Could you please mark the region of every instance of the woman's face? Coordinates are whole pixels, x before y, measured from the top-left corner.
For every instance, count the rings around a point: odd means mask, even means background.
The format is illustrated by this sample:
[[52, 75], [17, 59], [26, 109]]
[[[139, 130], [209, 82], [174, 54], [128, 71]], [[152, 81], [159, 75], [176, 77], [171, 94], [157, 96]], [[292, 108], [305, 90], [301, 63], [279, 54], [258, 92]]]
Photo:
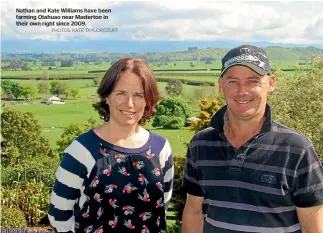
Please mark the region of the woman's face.
[[144, 91], [141, 78], [135, 74], [126, 72], [121, 75], [114, 88], [112, 92], [106, 99], [109, 106], [110, 113], [110, 117], [109, 122], [117, 124], [121, 126], [133, 126], [138, 125], [139, 120], [142, 118], [146, 105]]

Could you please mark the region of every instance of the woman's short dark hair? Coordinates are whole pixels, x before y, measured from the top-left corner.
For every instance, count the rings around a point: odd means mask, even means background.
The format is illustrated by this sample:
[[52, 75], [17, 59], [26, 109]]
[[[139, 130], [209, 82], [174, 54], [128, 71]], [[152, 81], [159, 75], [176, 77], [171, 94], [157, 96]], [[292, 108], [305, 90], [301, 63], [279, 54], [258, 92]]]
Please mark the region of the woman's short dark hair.
[[159, 100], [159, 96], [156, 78], [153, 72], [147, 63], [143, 59], [135, 58], [124, 58], [114, 63], [107, 71], [102, 79], [97, 91], [101, 101], [92, 105], [99, 112], [100, 118], [107, 122], [110, 116], [109, 107], [105, 99], [110, 95], [114, 88], [121, 75], [128, 72], [135, 74], [141, 78], [142, 84], [144, 90], [144, 94], [146, 105], [143, 115], [139, 122], [142, 125], [149, 121], [152, 116], [156, 113], [156, 105]]

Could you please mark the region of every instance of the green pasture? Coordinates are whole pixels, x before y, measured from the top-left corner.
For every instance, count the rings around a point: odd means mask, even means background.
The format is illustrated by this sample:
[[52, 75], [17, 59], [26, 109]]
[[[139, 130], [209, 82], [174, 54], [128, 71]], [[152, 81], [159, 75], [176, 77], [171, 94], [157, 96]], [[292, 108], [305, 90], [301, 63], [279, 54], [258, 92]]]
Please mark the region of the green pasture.
[[[7, 106], [23, 112], [31, 112], [39, 122], [43, 129], [43, 133], [50, 141], [54, 149], [56, 146], [56, 142], [60, 137], [63, 132], [65, 127], [72, 123], [79, 123], [84, 124], [91, 117], [97, 120], [98, 123], [103, 121], [99, 118], [97, 113], [91, 105], [98, 99], [81, 98], [76, 100], [67, 100], [65, 105], [50, 105], [40, 104], [39, 101], [35, 101], [35, 104], [26, 104], [11, 106]], [[175, 155], [183, 156], [186, 152], [186, 148], [185, 143], [188, 143], [193, 134], [188, 128], [177, 130], [154, 129], [150, 122], [144, 127], [152, 131], [160, 134], [166, 137], [169, 141], [172, 147], [174, 156]], [[191, 109], [195, 109], [194, 115], [198, 115], [198, 106], [199, 100], [190, 102]], [[159, 83], [159, 88], [163, 88], [166, 83]], [[82, 88], [85, 89], [90, 89], [95, 90], [95, 88]], [[190, 92], [189, 88], [187, 91]]]
[[[39, 62], [35, 64], [31, 62], [27, 62], [29, 67], [33, 70], [29, 71], [19, 70], [14, 71], [12, 70], [5, 71], [7, 70], [1, 70], [1, 76], [5, 77], [8, 76], [42, 76], [46, 71], [49, 75], [49, 77], [54, 78], [57, 76], [64, 74], [65, 75], [88, 74], [88, 71], [99, 70], [107, 70], [111, 66], [110, 62], [103, 62], [100, 64], [89, 64], [81, 62], [75, 62], [73, 67], [60, 67], [60, 62], [56, 62], [56, 66], [53, 70], [48, 70], [49, 66], [41, 66], [41, 63]], [[150, 63], [151, 68], [156, 70], [183, 69], [221, 69], [221, 61], [217, 60], [210, 64], [205, 64], [204, 62], [190, 61], [181, 61], [167, 62], [166, 66], [164, 62], [162, 66], [159, 66], [160, 62]], [[295, 64], [299, 62], [294, 60], [286, 60], [282, 61], [276, 60], [272, 62], [273, 67], [288, 68], [293, 68]], [[10, 65], [7, 63], [2, 63], [2, 66]]]
[[[66, 104], [62, 105], [50, 105], [40, 104], [40, 99], [45, 96], [39, 96], [39, 99], [34, 101], [35, 104], [28, 104], [9, 106], [15, 108], [20, 111], [27, 111], [32, 112], [43, 128], [43, 132], [49, 139], [53, 147], [56, 148], [56, 142], [60, 137], [65, 127], [74, 122], [84, 124], [91, 117], [95, 119], [99, 122], [101, 121], [91, 105], [98, 100], [96, 92], [97, 87], [92, 87], [93, 80], [75, 79], [73, 80], [60, 80], [58, 81], [67, 83], [72, 87], [76, 87], [80, 89], [80, 96], [75, 101], [70, 97], [66, 100]], [[199, 102], [202, 96], [206, 96], [210, 99], [214, 96], [216, 96], [218, 91], [217, 86], [217, 77], [214, 72], [210, 72], [210, 76], [203, 75], [199, 72], [185, 72], [181, 74], [181, 72], [155, 72], [157, 77], [169, 79], [182, 79], [194, 81], [206, 81], [215, 83], [215, 87], [201, 86], [183, 85], [183, 92], [180, 96], [188, 102], [189, 107], [192, 111], [192, 116], [198, 116], [199, 112]], [[147, 124], [145, 127], [150, 130], [166, 137], [169, 141], [172, 147], [174, 155], [184, 156], [186, 152], [186, 144], [194, 134], [187, 128], [176, 130], [154, 129], [151, 124]], [[72, 73], [83, 72], [86, 74], [88, 70], [100, 70], [111, 65], [105, 62], [100, 65], [87, 65], [86, 69], [80, 65], [76, 65], [76, 68], [63, 68], [62, 72]], [[167, 96], [165, 89], [167, 82], [157, 82], [161, 97]], [[176, 69], [186, 69], [190, 62], [176, 62]], [[36, 86], [39, 81], [35, 80], [13, 80], [11, 81], [22, 83], [29, 83]], [[196, 64], [195, 69], [204, 68], [206, 64]], [[284, 62], [280, 67], [288, 68], [288, 62]], [[62, 71], [50, 70], [49, 73], [54, 74]], [[288, 77], [294, 72], [285, 72], [285, 76]], [[103, 77], [103, 73], [95, 73], [99, 77]], [[22, 71], [8, 71], [14, 74]], [[24, 75], [29, 74], [30, 71], [23, 71]], [[44, 82], [52, 82], [52, 80], [41, 80]], [[2, 72], [2, 76], [5, 76], [6, 72]], [[37, 70], [41, 73], [45, 70]], [[171, 67], [165, 67], [166, 70]], [[36, 69], [31, 72], [36, 72]]]

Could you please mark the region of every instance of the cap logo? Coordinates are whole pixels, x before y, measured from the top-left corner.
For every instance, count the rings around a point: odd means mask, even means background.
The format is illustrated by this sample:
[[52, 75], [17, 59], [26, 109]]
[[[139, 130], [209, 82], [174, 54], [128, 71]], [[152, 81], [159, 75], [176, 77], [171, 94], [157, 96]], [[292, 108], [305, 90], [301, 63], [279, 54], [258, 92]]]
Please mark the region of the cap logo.
[[228, 60], [224, 63], [224, 67], [226, 68], [232, 64], [238, 62], [250, 62], [257, 65], [259, 67], [263, 69], [265, 69], [267, 57], [264, 53], [260, 51], [256, 51], [249, 48], [241, 48], [240, 51], [241, 55], [234, 57]]

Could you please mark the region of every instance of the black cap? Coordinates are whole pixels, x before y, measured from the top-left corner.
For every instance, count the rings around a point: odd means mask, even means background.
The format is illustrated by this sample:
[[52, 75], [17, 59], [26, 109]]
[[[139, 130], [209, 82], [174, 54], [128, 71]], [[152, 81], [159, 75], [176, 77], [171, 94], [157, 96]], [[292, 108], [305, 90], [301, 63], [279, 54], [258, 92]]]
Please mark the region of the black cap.
[[223, 57], [222, 61], [222, 65], [221, 76], [224, 74], [227, 69], [235, 65], [241, 65], [246, 66], [250, 68], [256, 72], [261, 75], [270, 75], [272, 74], [271, 70], [271, 66], [267, 55], [265, 51], [262, 49], [258, 47], [250, 45], [242, 45], [232, 49]]

